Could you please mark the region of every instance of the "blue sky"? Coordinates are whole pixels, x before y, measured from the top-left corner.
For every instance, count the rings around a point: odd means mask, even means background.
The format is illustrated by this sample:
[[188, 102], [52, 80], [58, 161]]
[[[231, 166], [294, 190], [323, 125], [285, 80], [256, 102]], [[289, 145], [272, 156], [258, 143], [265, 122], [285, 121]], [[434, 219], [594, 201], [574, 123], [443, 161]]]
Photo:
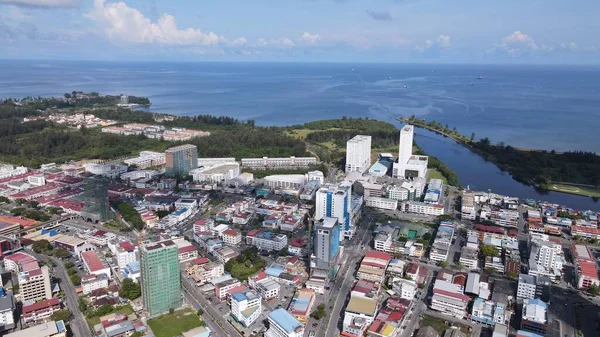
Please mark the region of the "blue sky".
[[444, 63], [550, 63], [581, 64], [598, 63], [600, 59], [600, 20], [596, 17], [600, 11], [600, 1], [596, 0], [357, 0], [127, 0], [121, 1], [99, 0], [0, 0], [0, 58], [9, 59], [177, 60], [270, 61], [413, 62]]

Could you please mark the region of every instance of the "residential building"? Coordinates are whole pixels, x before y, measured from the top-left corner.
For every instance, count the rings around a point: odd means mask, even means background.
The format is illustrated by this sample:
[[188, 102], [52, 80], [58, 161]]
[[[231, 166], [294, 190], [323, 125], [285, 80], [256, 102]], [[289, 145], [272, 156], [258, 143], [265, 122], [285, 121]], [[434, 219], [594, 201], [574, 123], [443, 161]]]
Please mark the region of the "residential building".
[[245, 327], [249, 327], [255, 323], [260, 318], [261, 312], [261, 297], [252, 291], [240, 291], [232, 294], [230, 302], [231, 308], [231, 315], [234, 319]]
[[255, 290], [264, 300], [270, 300], [278, 297], [281, 288], [280, 284], [270, 279], [266, 273], [260, 271], [256, 276], [252, 277], [248, 280], [249, 286]]
[[183, 237], [179, 237], [171, 240], [178, 246], [178, 256], [179, 262], [186, 262], [195, 258], [198, 257], [198, 250], [195, 245], [194, 245], [188, 241]]
[[317, 192], [315, 196], [315, 209], [314, 220], [320, 220], [326, 217], [330, 217], [337, 218], [342, 227], [344, 233], [344, 237], [340, 237], [340, 242], [346, 237], [351, 238], [355, 230], [351, 215], [352, 205], [352, 185], [348, 182], [343, 182], [337, 185], [331, 184], [323, 185]]
[[600, 281], [598, 277], [598, 270], [593, 255], [587, 246], [579, 245], [577, 244], [572, 247], [571, 251], [573, 255], [575, 262], [576, 267], [575, 271], [575, 275], [577, 283], [577, 287], [580, 289], [586, 288], [593, 284], [599, 286], [600, 286]]
[[394, 177], [401, 178], [416, 178], [414, 177], [426, 178], [427, 172], [428, 156], [423, 156], [413, 155], [412, 152], [414, 132], [414, 127], [411, 125], [406, 125], [400, 130], [399, 147], [398, 162], [394, 164]]
[[461, 218], [464, 220], [468, 220], [475, 221], [476, 219], [477, 214], [475, 206], [474, 196], [470, 193], [466, 192], [463, 192], [461, 204]]
[[461, 286], [445, 280], [436, 279], [434, 285], [430, 308], [432, 309], [451, 316], [461, 319], [466, 316], [466, 307], [470, 300], [470, 298], [461, 291]]
[[155, 152], [149, 151], [141, 151], [138, 157], [136, 157], [124, 160], [124, 163], [130, 166], [135, 165], [139, 169], [143, 170], [152, 167], [161, 166], [165, 165], [166, 161], [166, 157], [164, 153]]
[[314, 236], [313, 241], [313, 250], [311, 255], [310, 266], [311, 270], [317, 269], [325, 271], [330, 279], [331, 278], [335, 277], [339, 268], [339, 262], [341, 254], [340, 244], [341, 228], [337, 218], [325, 217], [314, 222], [312, 231]]
[[288, 158], [270, 158], [266, 157], [260, 158], [241, 158], [242, 168], [259, 169], [280, 169], [303, 168], [309, 168], [309, 167], [317, 164], [317, 157], [296, 157], [292, 156]]
[[525, 299], [524, 301], [521, 318], [521, 329], [527, 331], [543, 335], [547, 332], [548, 315], [547, 310], [548, 308], [546, 303], [539, 299]]
[[20, 272], [18, 275], [19, 293], [22, 301], [26, 301], [31, 300], [36, 301], [48, 299], [52, 298], [52, 293], [51, 288], [49, 271], [47, 266], [43, 266], [35, 269], [31, 269], [27, 271]]
[[92, 174], [102, 176], [111, 179], [115, 179], [119, 177], [123, 173], [127, 172], [128, 167], [125, 165], [113, 164], [115, 163], [109, 164], [102, 164], [88, 163], [84, 165], [85, 171]]
[[265, 332], [264, 337], [304, 337], [305, 329], [303, 324], [287, 311], [281, 308], [271, 311], [268, 315], [269, 325], [269, 329]]
[[536, 297], [537, 277], [533, 275], [523, 274], [519, 274], [517, 292], [517, 299], [533, 299]]
[[406, 266], [406, 262], [402, 260], [396, 259], [392, 259], [388, 265], [388, 269], [387, 267], [386, 272], [387, 275], [396, 277], [400, 277], [400, 278], [404, 276], [404, 270]]
[[122, 270], [123, 274], [125, 278], [129, 278], [135, 282], [138, 282], [140, 277], [141, 277], [141, 273], [140, 262], [138, 261], [133, 261], [126, 265]]
[[64, 248], [68, 250], [74, 257], [80, 258], [82, 252], [96, 250], [96, 247], [88, 243], [84, 240], [78, 237], [71, 236], [67, 235], [62, 235], [52, 242], [56, 248]]
[[139, 254], [138, 246], [134, 246], [131, 242], [127, 241], [123, 241], [118, 243], [113, 244], [109, 244], [109, 248], [110, 248], [113, 255], [117, 261], [117, 264], [120, 270], [126, 267], [131, 262], [137, 261]]
[[478, 256], [478, 251], [475, 249], [468, 247], [464, 246], [461, 250], [460, 258], [459, 261], [463, 266], [469, 270], [474, 270], [479, 268], [478, 263], [479, 263]]
[[216, 297], [220, 300], [225, 300], [229, 291], [235, 288], [240, 286], [241, 284], [239, 280], [231, 277], [231, 275], [227, 274], [215, 279], [208, 281], [215, 287], [214, 289]]
[[15, 324], [14, 315], [15, 317], [14, 311], [16, 307], [16, 303], [14, 297], [12, 293], [4, 293], [4, 289], [0, 293], [0, 332], [1, 332], [15, 328]]
[[226, 163], [209, 166], [201, 167], [189, 171], [190, 176], [191, 174], [194, 181], [199, 182], [226, 183], [238, 176], [240, 173], [240, 164], [236, 162], [229, 162], [231, 163]]
[[240, 232], [239, 232], [235, 230], [230, 229], [223, 231], [222, 237], [223, 243], [229, 245], [236, 246], [240, 244], [242, 240], [242, 236]]
[[158, 315], [171, 309], [175, 309], [180, 307], [182, 303], [181, 294], [181, 286], [178, 253], [178, 246], [171, 240], [148, 243], [142, 246], [140, 263], [141, 267], [141, 283], [143, 304], [145, 309], [150, 317]]
[[434, 216], [439, 216], [444, 214], [445, 209], [443, 205], [437, 204], [430, 204], [422, 202], [416, 201], [410, 201], [405, 203], [403, 211], [410, 213], [413, 213]]
[[343, 323], [342, 335], [349, 337], [359, 337], [365, 334], [366, 330], [375, 319], [379, 308], [377, 300], [365, 297], [356, 296], [350, 298], [344, 314]]
[[490, 325], [495, 325], [494, 316], [494, 311], [496, 304], [495, 302], [486, 300], [479, 297], [475, 299], [472, 309], [471, 320], [480, 323]]
[[442, 222], [440, 225], [436, 234], [436, 237], [430, 250], [430, 259], [434, 261], [446, 261], [448, 258], [450, 247], [452, 244], [452, 240], [454, 236], [454, 232], [456, 228], [453, 224], [449, 223]]
[[282, 234], [276, 234], [268, 232], [263, 232], [257, 229], [248, 232], [246, 236], [246, 245], [256, 246], [259, 250], [272, 251], [279, 251], [287, 246], [287, 236]]
[[376, 251], [370, 251], [365, 254], [365, 256], [361, 262], [361, 263], [357, 273], [357, 278], [359, 279], [382, 283], [385, 277], [385, 272], [390, 261], [391, 261], [391, 257], [388, 253]]
[[216, 260], [219, 262], [223, 264], [227, 263], [230, 259], [237, 257], [239, 254], [238, 252], [234, 250], [229, 247], [221, 247], [219, 248], [215, 248], [212, 253]]
[[84, 276], [81, 280], [81, 286], [83, 290], [83, 294], [87, 295], [94, 290], [108, 288], [109, 282], [109, 277], [105, 274], [101, 274], [97, 275], [93, 274], [89, 274]]
[[368, 169], [371, 164], [371, 136], [358, 135], [347, 141], [346, 148], [346, 160], [345, 173], [354, 172], [358, 172], [363, 173], [368, 170]]
[[269, 175], [264, 178], [265, 185], [272, 188], [293, 189], [300, 189], [306, 184], [307, 180], [306, 176], [302, 174], [281, 174], [279, 175]]
[[88, 251], [81, 254], [82, 259], [85, 270], [88, 274], [92, 274], [99, 275], [104, 274], [110, 277], [111, 275], [111, 269], [100, 257], [96, 251]]
[[398, 208], [398, 201], [393, 199], [378, 197], [365, 197], [365, 204], [366, 206], [380, 209], [395, 210]]
[[311, 289], [303, 288], [297, 290], [287, 310], [298, 320], [304, 324], [307, 322], [311, 313], [316, 297], [315, 291]]
[[107, 179], [97, 178], [87, 178], [84, 182], [84, 187], [83, 198], [84, 206], [81, 212], [81, 216], [84, 220], [94, 222], [96, 223], [110, 220], [114, 218], [114, 213], [111, 211], [108, 196], [108, 186], [109, 182]]
[[392, 286], [392, 288], [401, 299], [414, 300], [418, 287], [415, 281], [403, 279], [394, 279]]
[[45, 300], [28, 305], [24, 305], [22, 309], [22, 314], [21, 316], [25, 324], [29, 324], [29, 323], [48, 319], [54, 312], [61, 310], [61, 306], [59, 298], [55, 297], [50, 299]]
[[166, 157], [166, 174], [170, 176], [178, 176], [176, 175], [184, 176], [189, 174], [190, 172], [198, 167], [198, 153], [196, 145], [187, 144], [170, 148], [165, 151]]
[[24, 329], [17, 331], [4, 335], [6, 337], [67, 337], [67, 329], [63, 321], [47, 321], [49, 322], [42, 323], [35, 326]]

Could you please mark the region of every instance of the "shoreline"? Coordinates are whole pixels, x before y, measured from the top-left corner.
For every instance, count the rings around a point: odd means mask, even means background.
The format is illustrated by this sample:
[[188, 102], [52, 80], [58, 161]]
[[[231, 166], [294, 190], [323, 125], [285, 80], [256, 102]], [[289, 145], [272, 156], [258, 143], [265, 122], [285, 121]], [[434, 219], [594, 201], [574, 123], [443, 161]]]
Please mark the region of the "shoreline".
[[[498, 164], [495, 160], [490, 160], [489, 155], [477, 149], [470, 145], [471, 140], [461, 134], [451, 134], [435, 128], [420, 120], [403, 117], [399, 117], [395, 119], [402, 123], [414, 125], [416, 127], [427, 130], [443, 137], [452, 139], [456, 143], [464, 147], [473, 153], [481, 157], [486, 161], [491, 163], [501, 170], [509, 173], [512, 179], [524, 185], [529, 186], [548, 192], [554, 192], [585, 197], [594, 199], [598, 198], [596, 197], [584, 192], [566, 191], [549, 187], [557, 183], [550, 182], [548, 187], [525, 181], [516, 178], [511, 172], [511, 167]], [[537, 149], [519, 148], [513, 147], [516, 151], [530, 152], [551, 153], [550, 151]], [[560, 184], [563, 185], [572, 186], [576, 187], [577, 183], [572, 183], [564, 182]], [[555, 154], [562, 154], [563, 152], [555, 152]]]

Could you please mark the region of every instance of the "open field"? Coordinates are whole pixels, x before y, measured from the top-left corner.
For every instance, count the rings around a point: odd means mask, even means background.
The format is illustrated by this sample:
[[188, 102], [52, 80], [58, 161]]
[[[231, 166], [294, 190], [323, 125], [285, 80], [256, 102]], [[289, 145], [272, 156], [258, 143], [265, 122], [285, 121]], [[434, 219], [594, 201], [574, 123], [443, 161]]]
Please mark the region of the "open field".
[[[134, 313], [133, 309], [130, 305], [127, 305], [120, 307], [113, 310], [112, 313], [120, 313], [126, 315], [130, 315]], [[100, 318], [98, 317], [93, 317], [89, 319], [88, 320], [88, 324], [92, 327], [100, 323]]]
[[199, 318], [191, 309], [187, 309], [183, 310], [177, 311], [172, 314], [166, 314], [162, 316], [148, 320], [148, 324], [152, 330], [156, 337], [170, 337], [180, 335], [184, 332], [200, 326], [202, 321]]
[[550, 184], [550, 190], [566, 193], [579, 195], [591, 197], [600, 198], [600, 188], [596, 188], [579, 186], [560, 184]]
[[440, 179], [445, 183], [443, 184], [447, 184], [447, 179], [437, 170], [433, 168], [429, 168], [431, 169], [428, 169], [428, 180], [433, 179]]
[[[421, 319], [419, 323], [420, 328], [424, 327], [429, 326], [436, 330], [440, 335], [444, 334], [445, 330], [450, 328], [450, 326], [446, 324], [444, 320], [434, 317], [428, 315], [424, 315], [422, 319]], [[457, 327], [469, 337], [471, 336], [471, 332], [470, 332], [468, 327], [455, 323], [451, 326]]]

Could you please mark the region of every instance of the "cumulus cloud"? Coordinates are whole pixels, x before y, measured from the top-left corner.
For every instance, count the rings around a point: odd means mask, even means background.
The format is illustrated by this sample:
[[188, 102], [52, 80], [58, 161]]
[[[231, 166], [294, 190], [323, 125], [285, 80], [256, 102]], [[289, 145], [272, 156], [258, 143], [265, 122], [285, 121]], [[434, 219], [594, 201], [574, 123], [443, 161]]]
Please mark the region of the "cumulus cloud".
[[76, 8], [80, 6], [80, 0], [0, 0], [0, 4], [8, 4], [20, 6], [34, 7], [53, 8]]
[[574, 42], [566, 43], [562, 42], [560, 45], [560, 48], [564, 50], [575, 51], [579, 48], [578, 44]]
[[300, 37], [298, 40], [299, 40], [299, 43], [306, 45], [315, 45], [320, 41], [321, 37], [317, 34], [311, 34], [308, 32], [304, 32]]
[[287, 38], [282, 38], [272, 39], [268, 40], [264, 38], [259, 38], [254, 45], [254, 47], [272, 47], [280, 49], [289, 49], [295, 47], [296, 45], [291, 39]]
[[171, 15], [165, 13], [161, 15], [156, 22], [153, 22], [136, 9], [128, 6], [124, 3], [120, 2], [105, 4], [105, 0], [95, 0], [94, 9], [86, 16], [98, 24], [104, 31], [109, 40], [113, 42], [137, 44], [182, 45], [200, 45], [204, 46], [231, 45], [233, 44], [238, 45], [245, 43], [245, 38], [240, 38], [230, 41], [224, 37], [211, 32], [204, 32], [199, 29], [192, 28], [180, 29], [177, 25], [175, 18]]
[[516, 30], [511, 35], [507, 36], [502, 39], [501, 47], [506, 50], [510, 52], [531, 51], [535, 51], [539, 49], [539, 48], [534, 39], [530, 36], [521, 32], [520, 30]]
[[426, 50], [433, 49], [446, 49], [451, 47], [451, 40], [450, 36], [444, 35], [438, 35], [438, 37], [434, 40], [427, 40], [421, 45], [416, 46], [415, 49], [420, 52], [425, 52]]
[[379, 21], [389, 21], [394, 20], [394, 19], [388, 11], [375, 11], [367, 9], [366, 12], [372, 19]]

